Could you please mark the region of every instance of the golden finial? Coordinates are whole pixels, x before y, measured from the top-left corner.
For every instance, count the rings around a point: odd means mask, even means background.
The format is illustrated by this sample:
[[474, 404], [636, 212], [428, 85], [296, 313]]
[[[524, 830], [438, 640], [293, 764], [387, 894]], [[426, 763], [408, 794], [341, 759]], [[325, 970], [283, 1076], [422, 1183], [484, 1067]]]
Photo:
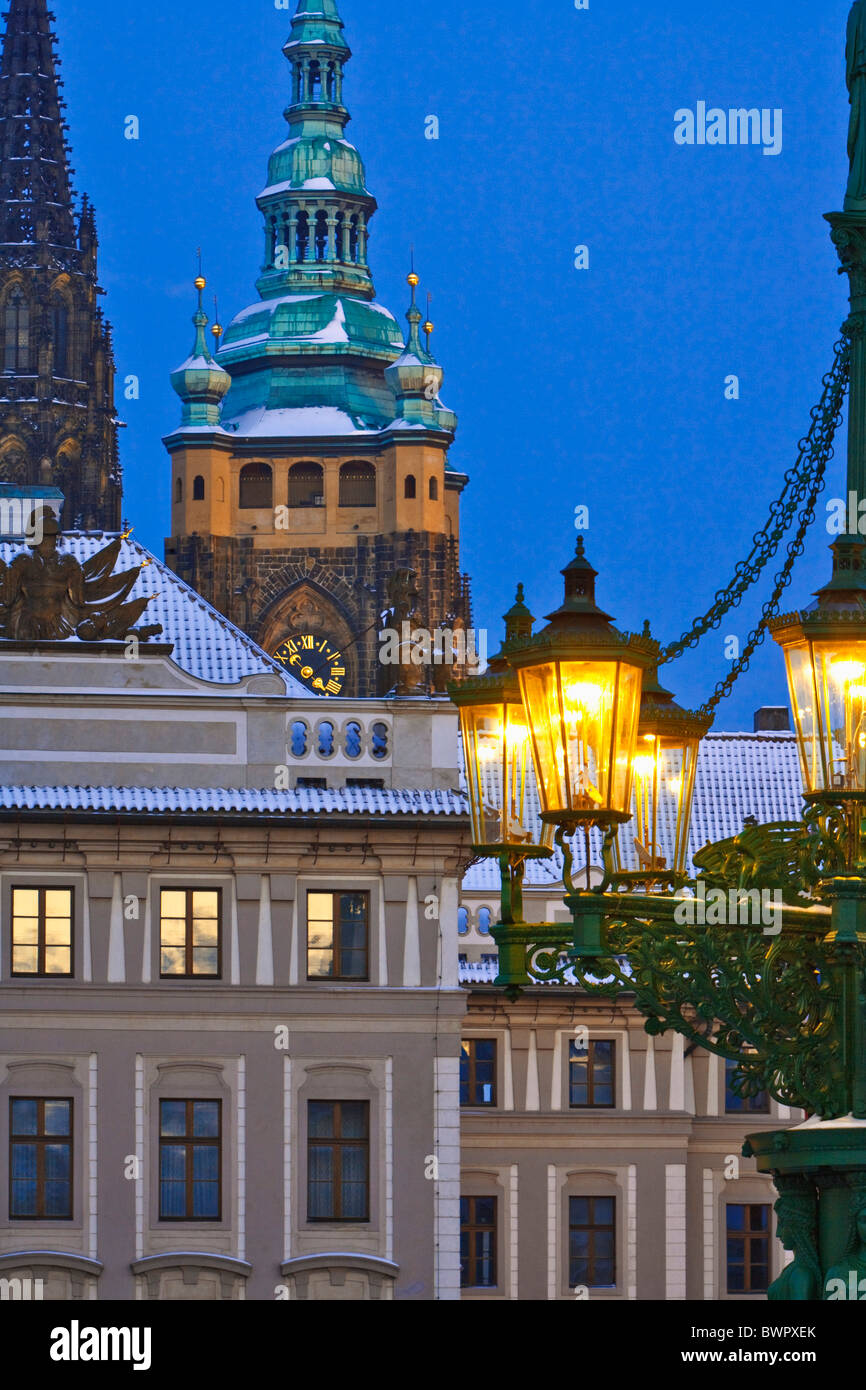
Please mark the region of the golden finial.
[[198, 274], [194, 283], [196, 289], [200, 294], [206, 286], [206, 280], [202, 273], [202, 254], [201, 247], [197, 247]]
[[427, 320], [422, 326], [422, 330], [425, 334], [427, 338], [427, 347], [429, 351], [429, 341], [430, 337], [434, 331], [434, 325], [430, 318], [430, 307], [432, 296], [429, 292], [427, 298]]
[[211, 331], [215, 341], [215, 347], [219, 348], [219, 341], [224, 331], [222, 326], [219, 321], [218, 303], [217, 296], [214, 296], [214, 322], [212, 326]]

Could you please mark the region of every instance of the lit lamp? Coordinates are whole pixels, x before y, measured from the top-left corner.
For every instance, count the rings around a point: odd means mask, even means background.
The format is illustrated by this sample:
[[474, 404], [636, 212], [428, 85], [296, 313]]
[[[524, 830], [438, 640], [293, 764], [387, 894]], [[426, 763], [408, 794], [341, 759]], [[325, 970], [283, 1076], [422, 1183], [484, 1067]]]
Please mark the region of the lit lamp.
[[528, 984], [522, 943], [513, 937], [506, 939], [508, 929], [523, 924], [523, 882], [527, 859], [551, 857], [554, 827], [548, 823], [528, 824], [532, 817], [527, 795], [534, 776], [529, 732], [525, 718], [517, 679], [505, 658], [511, 644], [531, 637], [533, 617], [525, 605], [520, 584], [515, 604], [505, 616], [506, 636], [502, 650], [490, 659], [486, 673], [449, 685], [449, 693], [459, 712], [472, 826], [474, 852], [477, 856], [498, 858], [501, 878], [500, 922], [490, 932], [499, 947], [500, 982]]
[[866, 801], [866, 556], [861, 539], [843, 535], [833, 545], [833, 577], [816, 595], [817, 602], [802, 612], [783, 615], [770, 622], [770, 631], [784, 652], [806, 803], [841, 807], [848, 826], [848, 866], [860, 861], [861, 822]]
[[[508, 648], [507, 659], [517, 672], [532, 743], [533, 758], [542, 807], [542, 821], [556, 825], [555, 841], [562, 853], [565, 900], [574, 918], [573, 956], [601, 954], [603, 914], [590, 882], [590, 827], [605, 829], [605, 854], [618, 826], [630, 819], [632, 764], [636, 745], [643, 673], [653, 664], [658, 648], [650, 637], [621, 635], [595, 601], [596, 572], [586, 560], [581, 536], [572, 562], [562, 572], [565, 579], [565, 600], [540, 633]], [[579, 827], [583, 830], [586, 856], [586, 892], [577, 889], [572, 878], [573, 852], [570, 838]]]
[[[712, 717], [681, 709], [659, 681], [657, 664], [644, 674], [636, 750], [633, 762], [632, 821], [622, 828], [614, 848], [615, 879], [627, 885], [676, 884], [685, 878], [692, 802], [700, 741], [711, 725]], [[637, 859], [636, 870], [624, 870], [624, 861]], [[634, 855], [627, 841], [632, 838]], [[647, 623], [643, 635], [650, 636]]]
[[508, 663], [516, 669], [530, 733], [544, 821], [572, 831], [579, 826], [611, 826], [630, 819], [631, 774], [637, 734], [643, 672], [652, 666], [658, 647], [649, 636], [628, 636], [617, 632], [595, 602], [595, 572], [585, 557], [583, 538], [578, 539], [576, 556], [565, 569], [565, 600], [540, 633], [507, 651]]
[[553, 826], [546, 824], [531, 827], [528, 794], [534, 776], [529, 731], [524, 714], [518, 681], [505, 658], [511, 643], [530, 637], [534, 620], [523, 600], [523, 585], [519, 585], [515, 604], [505, 616], [506, 636], [502, 650], [490, 659], [486, 673], [451, 685], [448, 690], [459, 712], [475, 854], [483, 857], [511, 854], [514, 859], [548, 856], [552, 853]]

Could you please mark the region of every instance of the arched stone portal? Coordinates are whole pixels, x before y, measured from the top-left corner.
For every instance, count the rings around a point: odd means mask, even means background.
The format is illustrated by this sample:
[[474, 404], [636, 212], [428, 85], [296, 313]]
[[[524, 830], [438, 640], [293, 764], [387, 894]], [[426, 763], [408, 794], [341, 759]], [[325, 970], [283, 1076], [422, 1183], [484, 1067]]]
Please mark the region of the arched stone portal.
[[[325, 641], [328, 647], [319, 659], [323, 662], [323, 670], [317, 673], [319, 679], [327, 682], [330, 675], [328, 653], [339, 652], [342, 660], [334, 664], [346, 674], [335, 678], [343, 683], [338, 694], [350, 696], [356, 693], [358, 686], [358, 652], [349, 622], [330, 596], [309, 581], [298, 584], [269, 607], [258, 621], [256, 639], [265, 651], [273, 655], [283, 642], [313, 637], [315, 644]], [[308, 679], [301, 676], [315, 659], [315, 649], [307, 664], [295, 670], [290, 664], [287, 669], [310, 685], [313, 677]]]

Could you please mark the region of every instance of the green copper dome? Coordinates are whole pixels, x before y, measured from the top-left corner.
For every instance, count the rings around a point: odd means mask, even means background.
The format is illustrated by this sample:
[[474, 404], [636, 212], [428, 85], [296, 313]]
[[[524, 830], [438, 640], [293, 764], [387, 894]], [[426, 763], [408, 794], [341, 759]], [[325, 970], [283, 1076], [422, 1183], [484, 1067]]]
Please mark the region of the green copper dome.
[[220, 404], [231, 387], [231, 377], [213, 358], [207, 344], [205, 331], [209, 321], [202, 307], [203, 279], [197, 281], [198, 295], [198, 308], [193, 318], [196, 334], [191, 356], [171, 374], [170, 381], [183, 403], [182, 423], [186, 425], [220, 425]]
[[[265, 222], [265, 259], [256, 285], [260, 298], [236, 315], [224, 334], [218, 353], [219, 365], [230, 373], [231, 387], [216, 423], [237, 437], [338, 436], [359, 432], [422, 430], [452, 434], [457, 420], [437, 399], [443, 373], [417, 338], [421, 315], [413, 300], [409, 346], [393, 314], [377, 302], [367, 254], [369, 225], [378, 205], [367, 188], [363, 158], [344, 135], [351, 116], [343, 103], [343, 67], [351, 56], [335, 0], [300, 0], [284, 52], [291, 66], [291, 92], [285, 115], [290, 131], [270, 157], [266, 186], [256, 200]], [[188, 390], [187, 378], [177, 375], [181, 394]]]

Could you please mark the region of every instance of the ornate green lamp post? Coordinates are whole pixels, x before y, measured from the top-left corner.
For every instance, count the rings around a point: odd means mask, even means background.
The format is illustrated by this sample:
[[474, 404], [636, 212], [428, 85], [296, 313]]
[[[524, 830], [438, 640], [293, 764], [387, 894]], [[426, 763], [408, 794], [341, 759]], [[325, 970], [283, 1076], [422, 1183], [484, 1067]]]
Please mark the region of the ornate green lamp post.
[[[764, 1091], [810, 1115], [804, 1125], [750, 1136], [743, 1151], [776, 1180], [779, 1235], [794, 1257], [768, 1296], [799, 1301], [866, 1298], [866, 549], [859, 535], [841, 536], [833, 546], [833, 575], [810, 610], [779, 616], [780, 600], [814, 514], [850, 374], [848, 486], [857, 503], [866, 497], [866, 0], [856, 0], [848, 24], [849, 83], [852, 98], [851, 175], [844, 213], [829, 215], [834, 241], [851, 282], [851, 314], [797, 464], [752, 553], [711, 608], [680, 641], [660, 653], [650, 637], [623, 637], [594, 603], [594, 579], [581, 547], [566, 572], [566, 599], [543, 632], [506, 642], [497, 678], [505, 685], [508, 666], [517, 673], [523, 715], [511, 710], [507, 719], [528, 732], [545, 824], [555, 825], [572, 925], [523, 923], [504, 897], [502, 920], [492, 931], [500, 952], [499, 984], [513, 994], [530, 982], [570, 979], [592, 995], [632, 994], [651, 1034], [675, 1030], [694, 1043], [736, 1063], [733, 1085], [745, 1097]], [[805, 812], [799, 823], [755, 827], [693, 856], [701, 879], [676, 893], [621, 891], [681, 883], [697, 743], [712, 714], [769, 629], [784, 650], [803, 776]], [[754, 583], [796, 517], [799, 525], [769, 600], [740, 660], [698, 716], [677, 712], [656, 679], [655, 666], [698, 642]], [[682, 775], [668, 778], [679, 801], [671, 869], [659, 862], [659, 800], [669, 736], [680, 742]], [[606, 875], [600, 891], [573, 882], [571, 836], [594, 826], [604, 830]], [[612, 849], [618, 827], [633, 816], [643, 875], [624, 872]], [[472, 697], [465, 686], [454, 689], [466, 740]], [[776, 896], [769, 916], [764, 909], [768, 890]], [[703, 910], [712, 890], [715, 911]]]

